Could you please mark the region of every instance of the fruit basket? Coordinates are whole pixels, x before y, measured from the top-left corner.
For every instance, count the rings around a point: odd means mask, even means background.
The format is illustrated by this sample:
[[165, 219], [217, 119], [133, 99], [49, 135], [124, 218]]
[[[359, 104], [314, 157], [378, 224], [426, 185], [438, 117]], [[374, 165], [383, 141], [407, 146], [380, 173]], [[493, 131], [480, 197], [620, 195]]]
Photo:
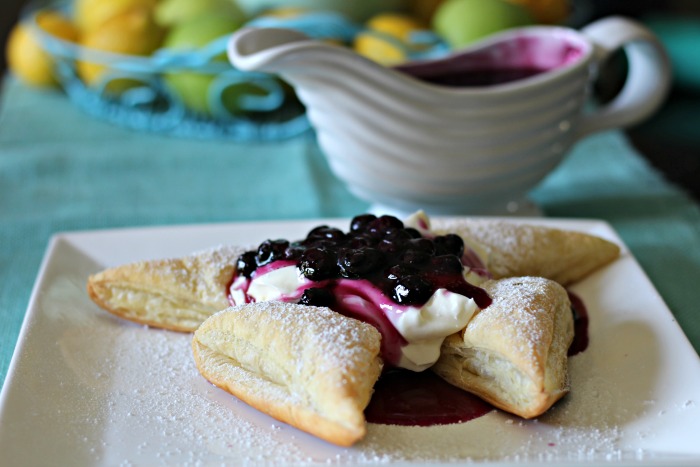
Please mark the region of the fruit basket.
[[292, 89], [280, 80], [270, 75], [237, 71], [225, 59], [226, 35], [211, 41], [201, 48], [181, 51], [162, 47], [147, 56], [127, 54], [96, 49], [59, 37], [39, 26], [37, 21], [45, 11], [58, 11], [69, 17], [72, 5], [67, 3], [52, 3], [29, 11], [27, 20], [38, 40], [54, 61], [54, 73], [59, 84], [73, 104], [92, 116], [128, 128], [189, 138], [269, 141], [291, 137], [309, 130], [303, 107], [296, 98]]
[[[229, 34], [222, 34], [196, 49], [168, 47], [167, 39], [148, 54], [121, 53], [128, 35], [120, 34], [118, 40], [123, 41], [112, 51], [92, 46], [89, 39], [78, 41], [66, 39], [41, 26], [42, 15], [55, 13], [67, 18], [75, 18], [75, 3], [55, 1], [31, 6], [24, 19], [42, 47], [51, 57], [54, 74], [59, 86], [76, 106], [92, 116], [127, 128], [188, 138], [211, 139], [227, 139], [239, 141], [273, 141], [292, 137], [310, 130], [303, 108], [291, 87], [277, 77], [261, 73], [242, 72], [232, 67], [225, 58], [225, 49]], [[363, 25], [337, 12], [325, 11], [309, 11], [304, 13], [253, 17], [240, 26], [271, 26], [297, 29], [315, 39], [333, 41], [341, 45], [351, 45], [357, 34], [363, 30]], [[99, 38], [91, 42], [101, 45], [105, 42]]]
[[[50, 63], [50, 82], [59, 86], [76, 106], [94, 117], [132, 129], [190, 138], [247, 141], [272, 141], [289, 138], [310, 130], [304, 107], [290, 86], [276, 76], [237, 70], [226, 59], [226, 45], [231, 34], [241, 27], [281, 27], [299, 30], [314, 39], [354, 48], [357, 52], [386, 66], [438, 56], [449, 52], [450, 47], [441, 34], [430, 29], [428, 21], [406, 14], [405, 5], [423, 3], [394, 0], [392, 12], [373, 2], [339, 3], [335, 9], [279, 7], [276, 11], [251, 14], [253, 1], [239, 3], [234, 0], [49, 0], [31, 5], [22, 21], [30, 31], [34, 42]], [[26, 43], [12, 47], [12, 37], [8, 47], [9, 65], [13, 69], [13, 59], [28, 61]], [[193, 10], [205, 4], [228, 8], [224, 13], [194, 14]], [[107, 10], [135, 2], [139, 4], [104, 19]], [[326, 6], [324, 2], [309, 0], [301, 3]], [[86, 16], [93, 21], [92, 28], [84, 26]], [[180, 24], [172, 19], [179, 14]], [[85, 5], [94, 7], [85, 13]]]

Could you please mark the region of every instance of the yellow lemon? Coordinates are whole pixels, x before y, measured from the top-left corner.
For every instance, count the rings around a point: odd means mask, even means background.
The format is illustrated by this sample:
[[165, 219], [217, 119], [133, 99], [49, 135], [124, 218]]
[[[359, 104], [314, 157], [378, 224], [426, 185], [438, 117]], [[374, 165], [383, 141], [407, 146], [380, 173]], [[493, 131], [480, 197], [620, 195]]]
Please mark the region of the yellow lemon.
[[[54, 60], [44, 49], [32, 28], [27, 22], [19, 22], [13, 29], [8, 39], [6, 50], [6, 56], [10, 70], [21, 80], [27, 84], [40, 87], [48, 87], [58, 84], [54, 75]], [[79, 34], [77, 28], [65, 17], [59, 13], [51, 11], [45, 11], [37, 14], [36, 23], [39, 27], [55, 37], [69, 41], [77, 41]]]
[[[377, 62], [388, 66], [398, 64], [406, 60], [407, 56], [405, 47], [409, 47], [410, 34], [415, 31], [425, 29], [424, 25], [417, 19], [409, 15], [398, 13], [382, 13], [371, 18], [366, 24], [368, 31], [358, 34], [353, 44], [354, 50], [360, 54]], [[383, 35], [396, 39], [399, 43], [386, 39]]]
[[[154, 22], [151, 11], [141, 8], [136, 8], [116, 16], [105, 22], [100, 28], [88, 32], [82, 37], [81, 45], [90, 49], [120, 54], [141, 56], [149, 55], [161, 46], [165, 30]], [[105, 64], [80, 61], [77, 66], [79, 75], [87, 85], [94, 85], [99, 83], [105, 72], [109, 71], [109, 67]], [[120, 91], [119, 86], [115, 86], [111, 91]]]
[[367, 28], [376, 31], [393, 36], [404, 41], [408, 40], [412, 32], [421, 29], [425, 29], [425, 26], [417, 19], [409, 15], [398, 13], [382, 13], [371, 18], [366, 24]]
[[537, 23], [552, 24], [558, 24], [564, 22], [567, 18], [571, 11], [570, 0], [510, 0], [512, 3], [519, 4], [528, 9]]
[[362, 32], [357, 35], [354, 41], [354, 49], [357, 53], [381, 64], [388, 66], [396, 65], [406, 61], [407, 55], [405, 51], [399, 46], [369, 32]]
[[77, 27], [72, 21], [59, 12], [48, 10], [37, 13], [36, 18], [37, 25], [43, 30], [61, 39], [73, 42], [76, 42], [79, 38], [79, 31]]
[[142, 8], [152, 10], [156, 7], [158, 0], [76, 0], [74, 5], [75, 19], [77, 25], [82, 31], [87, 32], [100, 27], [107, 21], [128, 11], [137, 8]]

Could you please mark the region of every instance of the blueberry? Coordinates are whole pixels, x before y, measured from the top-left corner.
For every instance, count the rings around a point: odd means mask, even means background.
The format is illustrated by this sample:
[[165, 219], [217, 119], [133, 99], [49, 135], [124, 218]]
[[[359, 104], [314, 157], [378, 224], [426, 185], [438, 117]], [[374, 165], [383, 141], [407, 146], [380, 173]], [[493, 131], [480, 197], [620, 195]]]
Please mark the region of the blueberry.
[[303, 252], [297, 266], [303, 275], [310, 280], [317, 281], [334, 278], [338, 275], [337, 259], [333, 251], [323, 248], [309, 248]]
[[435, 244], [430, 239], [424, 238], [416, 238], [418, 239], [413, 239], [407, 242], [404, 247], [407, 250], [411, 250], [420, 251], [432, 256], [435, 252]]
[[385, 275], [387, 279], [394, 282], [402, 278], [407, 276], [416, 274], [418, 271], [418, 269], [410, 265], [406, 264], [399, 264], [391, 266], [386, 272]]
[[256, 251], [248, 251], [239, 256], [236, 263], [237, 272], [241, 275], [250, 278], [253, 272], [257, 269], [256, 256], [257, 255]]
[[338, 264], [341, 276], [348, 278], [359, 278], [379, 268], [384, 262], [384, 256], [382, 252], [377, 249], [369, 247], [364, 247], [357, 249], [343, 249], [338, 254]]
[[306, 249], [305, 247], [299, 244], [292, 244], [287, 247], [284, 253], [284, 259], [289, 260], [296, 261], [300, 259], [302, 254]]
[[371, 214], [365, 214], [359, 215], [353, 218], [350, 224], [350, 232], [360, 232], [364, 231], [369, 224], [376, 219], [376, 216]]
[[425, 263], [431, 259], [431, 255], [424, 251], [410, 249], [403, 252], [399, 257], [399, 261], [402, 263], [414, 265], [419, 265]]
[[435, 237], [433, 241], [435, 245], [436, 255], [446, 255], [448, 254], [455, 255], [461, 258], [464, 252], [464, 242], [462, 238], [455, 234], [447, 234], [447, 235]]
[[314, 239], [307, 239], [302, 242], [302, 246], [307, 249], [313, 248], [317, 248], [328, 249], [332, 250], [336, 249], [338, 245], [333, 241], [328, 239], [322, 238], [318, 238]]
[[374, 247], [377, 244], [377, 240], [364, 235], [357, 235], [355, 236], [348, 237], [344, 247], [350, 248]]
[[393, 289], [391, 297], [396, 303], [404, 305], [417, 305], [424, 304], [431, 296], [433, 292], [431, 284], [417, 275], [408, 275], [399, 279]]
[[285, 256], [285, 251], [290, 243], [286, 240], [267, 240], [260, 244], [257, 251], [256, 262], [258, 266], [262, 266], [279, 259], [283, 259]]
[[367, 231], [372, 237], [381, 238], [391, 234], [398, 230], [402, 230], [404, 226], [402, 221], [393, 216], [383, 215], [372, 221], [367, 227]]
[[311, 230], [307, 236], [307, 240], [326, 240], [336, 244], [344, 240], [346, 235], [342, 230], [335, 228], [323, 225], [315, 228]]
[[333, 294], [330, 290], [322, 288], [309, 288], [304, 291], [300, 299], [299, 303], [303, 305], [316, 306], [322, 306], [329, 307], [333, 305], [335, 301], [335, 298]]
[[416, 229], [411, 227], [408, 227], [403, 229], [403, 230], [409, 237], [414, 238], [421, 238], [422, 234]]
[[463, 270], [463, 266], [459, 257], [452, 254], [448, 254], [444, 255], [436, 256], [431, 259], [432, 270], [437, 274], [444, 275], [457, 274], [461, 274]]
[[402, 228], [400, 229], [395, 229], [390, 231], [385, 235], [385, 239], [393, 241], [401, 242], [405, 242], [413, 239], [414, 238], [411, 234], [407, 229]]
[[405, 241], [394, 239], [386, 239], [386, 238], [379, 241], [376, 248], [383, 252], [387, 255], [392, 256], [396, 255], [402, 251]]

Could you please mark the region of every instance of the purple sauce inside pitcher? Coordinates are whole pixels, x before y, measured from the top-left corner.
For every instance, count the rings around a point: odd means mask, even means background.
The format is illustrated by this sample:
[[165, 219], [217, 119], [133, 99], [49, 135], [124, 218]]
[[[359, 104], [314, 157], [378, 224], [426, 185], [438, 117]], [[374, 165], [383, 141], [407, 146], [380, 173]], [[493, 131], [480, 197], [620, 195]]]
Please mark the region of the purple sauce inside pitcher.
[[483, 47], [476, 50], [470, 49], [462, 53], [454, 54], [444, 59], [409, 63], [398, 66], [395, 69], [427, 83], [450, 87], [480, 87], [504, 84], [533, 77], [543, 73], [563, 68], [577, 62], [585, 53], [587, 45], [564, 31], [558, 33], [539, 34], [533, 33], [517, 35]]

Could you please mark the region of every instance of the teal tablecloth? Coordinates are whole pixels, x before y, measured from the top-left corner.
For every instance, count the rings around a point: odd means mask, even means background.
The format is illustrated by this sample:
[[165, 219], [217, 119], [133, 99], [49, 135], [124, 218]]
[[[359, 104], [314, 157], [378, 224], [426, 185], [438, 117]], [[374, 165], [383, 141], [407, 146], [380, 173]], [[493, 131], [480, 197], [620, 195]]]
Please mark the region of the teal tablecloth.
[[[275, 144], [241, 144], [182, 140], [129, 131], [92, 119], [73, 107], [62, 94], [31, 91], [11, 80], [5, 80], [0, 103], [0, 382], [4, 380], [38, 269], [51, 235], [59, 231], [135, 226], [253, 220], [351, 216], [368, 208], [367, 204], [353, 197], [331, 174], [311, 135]], [[620, 132], [607, 132], [581, 142], [558, 169], [531, 194], [547, 216], [607, 219], [624, 239], [670, 307], [696, 349], [700, 349], [700, 286], [700, 208], [678, 189], [668, 184], [633, 150]]]

